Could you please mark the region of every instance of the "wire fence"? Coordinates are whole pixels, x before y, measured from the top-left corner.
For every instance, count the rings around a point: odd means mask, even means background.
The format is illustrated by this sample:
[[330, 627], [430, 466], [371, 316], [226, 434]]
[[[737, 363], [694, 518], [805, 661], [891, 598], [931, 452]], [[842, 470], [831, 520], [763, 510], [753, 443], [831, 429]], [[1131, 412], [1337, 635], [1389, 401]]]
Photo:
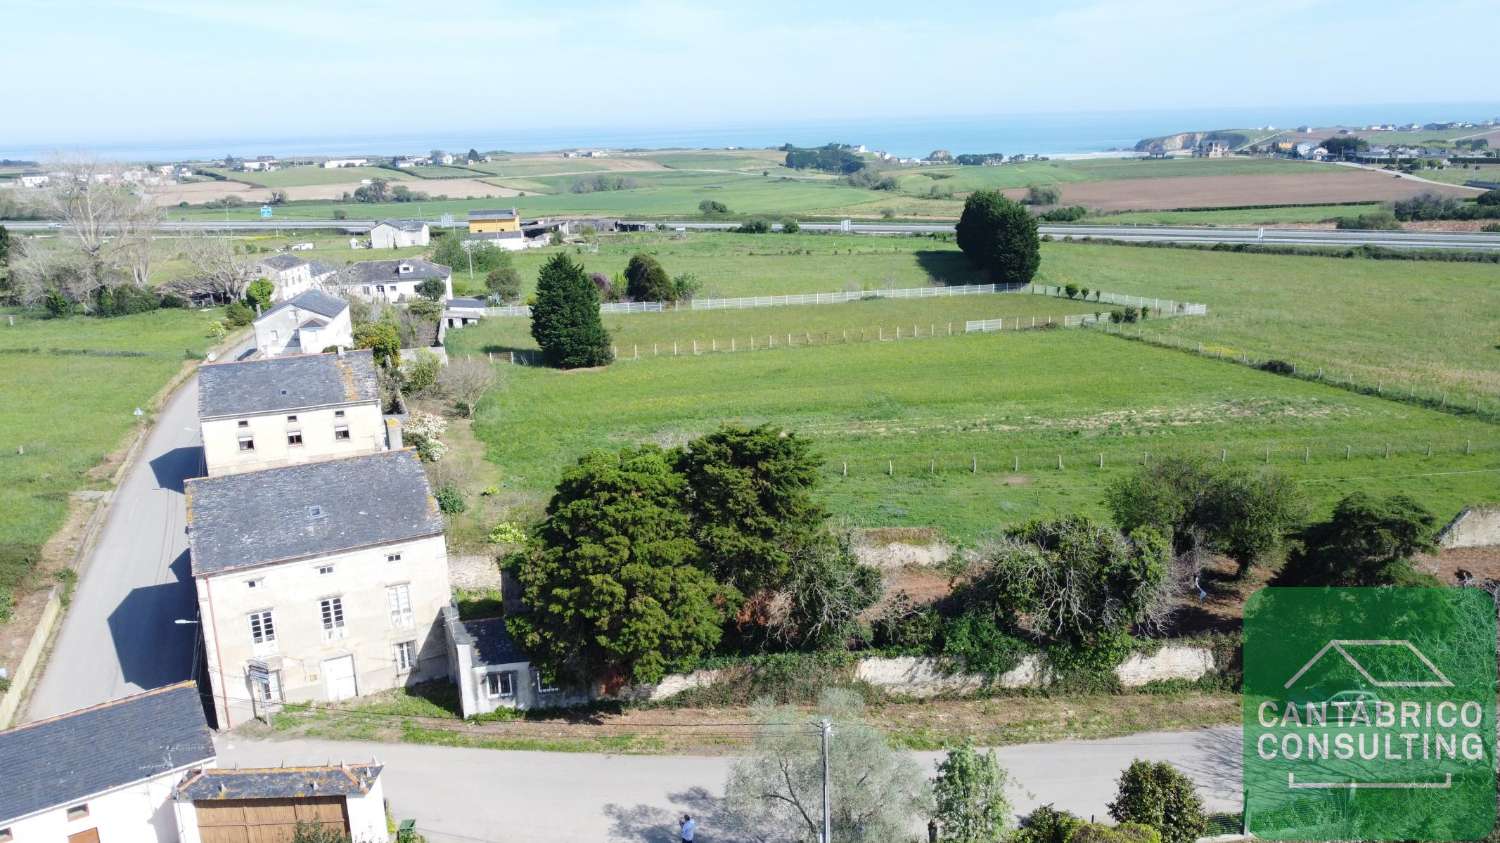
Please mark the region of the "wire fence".
[[1158, 297], [1144, 297], [1093, 290], [1069, 296], [1065, 287], [1041, 284], [1032, 284], [1029, 289], [1033, 294], [1064, 298], [1086, 303], [1091, 301], [1128, 307], [1147, 308], [1155, 315], [1165, 316], [1176, 315], [1207, 315], [1208, 309], [1206, 304], [1177, 301]]
[[1415, 385], [1408, 382], [1362, 377], [1357, 374], [1290, 357], [1265, 357], [1234, 348], [1152, 332], [1139, 323], [1133, 325], [1102, 323], [1103, 330], [1113, 335], [1159, 347], [1189, 352], [1200, 356], [1232, 362], [1254, 368], [1271, 370], [1290, 377], [1331, 386], [1348, 391], [1403, 402], [1456, 415], [1470, 415], [1492, 422], [1500, 422], [1500, 398]]
[[[599, 308], [602, 314], [621, 313], [664, 312], [759, 308], [791, 306], [833, 304], [882, 299], [921, 299], [1016, 292], [1025, 285], [982, 284], [817, 293], [723, 298], [703, 298], [672, 302], [604, 302]], [[486, 316], [505, 317], [531, 316], [531, 307], [523, 305], [485, 308]]]
[[1166, 458], [1183, 457], [1230, 464], [1291, 469], [1314, 466], [1327, 470], [1327, 476], [1298, 478], [1304, 483], [1332, 482], [1352, 479], [1350, 474], [1333, 467], [1347, 464], [1362, 476], [1385, 476], [1391, 470], [1404, 477], [1439, 476], [1486, 473], [1500, 475], [1500, 441], [1452, 437], [1412, 438], [1355, 436], [1339, 439], [1323, 437], [1262, 442], [1240, 440], [1218, 444], [1192, 444], [1149, 450], [1124, 441], [1102, 442], [1091, 448], [993, 447], [962, 452], [950, 447], [925, 454], [908, 450], [886, 456], [830, 454], [823, 467], [824, 474], [836, 478], [864, 478], [883, 476], [895, 479], [916, 479], [974, 475], [1074, 476], [1090, 484], [1099, 473], [1148, 465]]

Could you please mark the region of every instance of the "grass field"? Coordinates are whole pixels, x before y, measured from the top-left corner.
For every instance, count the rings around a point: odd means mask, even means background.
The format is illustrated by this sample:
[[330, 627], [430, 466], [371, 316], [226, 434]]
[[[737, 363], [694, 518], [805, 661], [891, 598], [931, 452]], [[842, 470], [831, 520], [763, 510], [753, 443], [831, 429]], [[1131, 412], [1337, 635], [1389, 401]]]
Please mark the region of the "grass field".
[[[60, 320], [41, 320], [17, 316], [13, 327], [0, 320], [0, 393], [6, 397], [0, 404], [0, 494], [0, 543], [39, 545], [62, 523], [71, 491], [100, 487], [101, 480], [90, 477], [90, 470], [122, 442], [127, 433], [141, 423], [132, 415], [135, 407], [147, 407], [152, 396], [182, 367], [189, 353], [200, 354], [210, 346], [206, 328], [217, 312], [168, 310], [107, 320], [82, 317]], [[102, 352], [141, 352], [144, 356], [114, 356], [49, 353], [54, 349]]]
[[317, 165], [285, 168], [267, 172], [239, 172], [216, 167], [208, 170], [232, 180], [270, 188], [278, 188], [305, 185], [315, 185], [357, 183], [364, 179], [413, 180], [404, 173], [377, 167], [322, 168]]
[[1471, 165], [1467, 168], [1460, 166], [1450, 166], [1439, 169], [1424, 169], [1414, 174], [1424, 179], [1451, 184], [1463, 185], [1468, 181], [1500, 182], [1500, 161], [1495, 164], [1477, 165]]
[[1478, 397], [1492, 406], [1500, 397], [1500, 335], [1493, 315], [1500, 312], [1500, 265], [1344, 259], [1079, 244], [1045, 244], [1039, 280], [1056, 284], [1069, 282], [1113, 292], [1160, 296], [1209, 304], [1208, 318], [1148, 322], [1145, 330], [1241, 353], [1285, 359], [1303, 367], [1346, 373], [1362, 383], [1449, 393], [1455, 403], [1470, 404]]
[[1356, 216], [1378, 210], [1383, 206], [1379, 202], [1353, 205], [1305, 205], [1264, 208], [1184, 211], [1137, 211], [1092, 215], [1082, 222], [1109, 225], [1130, 224], [1151, 225], [1205, 225], [1224, 226], [1320, 223], [1346, 216]]
[[1134, 157], [1025, 162], [995, 167], [956, 166], [946, 167], [925, 167], [912, 171], [900, 171], [898, 181], [903, 191], [924, 194], [935, 184], [961, 193], [983, 188], [1022, 188], [1034, 184], [1062, 184], [1075, 182], [1196, 176], [1254, 176], [1272, 173], [1332, 171], [1332, 166], [1306, 164], [1282, 159], [1238, 157], [1221, 158], [1139, 159]]
[[[882, 339], [943, 336], [963, 333], [965, 320], [994, 319], [1021, 320], [1019, 327], [1031, 327], [1033, 318], [1041, 325], [1069, 314], [1110, 312], [1111, 307], [1027, 294], [980, 294], [946, 298], [869, 300], [836, 304], [729, 310], [604, 315], [604, 321], [621, 358], [670, 354], [674, 343], [682, 354], [690, 354], [696, 341], [701, 352], [775, 348], [780, 346], [878, 341]], [[530, 319], [520, 317], [498, 317], [450, 334], [446, 345], [457, 354], [538, 349], [530, 334]]]
[[1500, 448], [1489, 425], [1085, 331], [1072, 330], [834, 346], [618, 363], [604, 370], [568, 373], [524, 366], [507, 371], [509, 387], [483, 401], [475, 426], [508, 491], [542, 502], [566, 465], [586, 451], [643, 442], [678, 443], [727, 421], [771, 422], [810, 436], [826, 461], [824, 497], [835, 514], [858, 526], [938, 526], [956, 538], [971, 539], [997, 527], [1039, 514], [1100, 510], [1103, 484], [1151, 454], [1200, 453], [1258, 465], [1267, 459], [1296, 477], [1322, 507], [1357, 487], [1375, 492], [1408, 491], [1445, 516], [1466, 503], [1493, 497], [1500, 470]]

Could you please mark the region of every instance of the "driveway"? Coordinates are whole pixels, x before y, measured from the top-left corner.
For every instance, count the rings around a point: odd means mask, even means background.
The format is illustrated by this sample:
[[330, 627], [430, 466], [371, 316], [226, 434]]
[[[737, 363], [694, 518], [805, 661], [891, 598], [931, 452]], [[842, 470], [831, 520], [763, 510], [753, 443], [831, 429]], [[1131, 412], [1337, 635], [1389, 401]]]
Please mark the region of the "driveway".
[[[734, 831], [719, 802], [731, 759], [720, 757], [634, 756], [502, 751], [415, 745], [299, 740], [292, 742], [249, 740], [230, 733], [219, 737], [219, 765], [244, 767], [377, 761], [385, 765], [384, 791], [396, 818], [416, 818], [418, 831], [436, 843], [480, 841], [597, 840], [674, 843], [677, 817], [688, 812], [704, 821], [698, 839], [706, 843], [747, 843], [755, 838]], [[1183, 732], [1142, 734], [1116, 739], [1012, 746], [996, 750], [1001, 764], [1010, 772], [1012, 806], [1022, 814], [1046, 802], [1083, 816], [1104, 818], [1120, 772], [1134, 759], [1170, 760], [1195, 780], [1209, 810], [1238, 810], [1240, 798], [1240, 733], [1236, 727]], [[931, 771], [942, 754], [916, 753], [921, 764]]]
[[26, 710], [26, 720], [43, 719], [191, 677], [198, 631], [191, 625], [176, 625], [174, 620], [196, 618], [196, 602], [189, 567], [183, 487], [186, 478], [201, 476], [202, 459], [197, 418], [197, 377], [193, 376], [171, 396], [159, 414], [140, 456], [114, 493], [106, 521], [82, 574], [50, 656]]

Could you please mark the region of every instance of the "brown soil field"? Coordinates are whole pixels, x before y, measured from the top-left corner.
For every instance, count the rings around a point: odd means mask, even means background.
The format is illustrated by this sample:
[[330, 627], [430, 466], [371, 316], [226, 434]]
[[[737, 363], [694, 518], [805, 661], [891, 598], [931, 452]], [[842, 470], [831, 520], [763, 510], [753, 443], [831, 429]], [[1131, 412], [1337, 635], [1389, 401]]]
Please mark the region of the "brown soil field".
[[[1082, 205], [1092, 209], [1111, 211], [1355, 202], [1390, 201], [1429, 191], [1468, 197], [1473, 191], [1454, 186], [1430, 184], [1395, 178], [1387, 174], [1352, 169], [1348, 172], [1333, 172], [1311, 175], [1291, 173], [1275, 175], [1239, 176], [1198, 176], [1068, 183], [1060, 185], [1063, 205]], [[1026, 192], [1023, 188], [1004, 191], [1013, 198], [1022, 198]]]
[[[185, 201], [191, 204], [198, 204], [224, 197], [236, 196], [248, 203], [259, 203], [269, 200], [272, 190], [264, 188], [254, 188], [239, 182], [229, 181], [209, 181], [175, 185], [156, 194], [153, 201], [159, 206], [173, 206]], [[486, 183], [478, 179], [444, 179], [419, 182], [406, 182], [412, 189], [427, 193], [432, 196], [445, 195], [451, 198], [487, 197], [509, 197], [518, 195], [519, 191]], [[356, 181], [347, 183], [294, 186], [276, 189], [286, 194], [289, 200], [336, 200], [346, 193], [352, 193], [362, 185]]]

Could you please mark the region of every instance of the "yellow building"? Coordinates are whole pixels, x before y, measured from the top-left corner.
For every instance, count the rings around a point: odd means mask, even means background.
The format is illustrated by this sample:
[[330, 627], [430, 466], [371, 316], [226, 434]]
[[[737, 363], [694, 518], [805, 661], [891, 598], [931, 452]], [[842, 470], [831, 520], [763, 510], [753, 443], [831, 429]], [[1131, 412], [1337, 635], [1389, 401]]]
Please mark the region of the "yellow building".
[[468, 229], [470, 234], [485, 234], [521, 231], [521, 222], [517, 210], [513, 208], [502, 210], [473, 210], [468, 213]]

